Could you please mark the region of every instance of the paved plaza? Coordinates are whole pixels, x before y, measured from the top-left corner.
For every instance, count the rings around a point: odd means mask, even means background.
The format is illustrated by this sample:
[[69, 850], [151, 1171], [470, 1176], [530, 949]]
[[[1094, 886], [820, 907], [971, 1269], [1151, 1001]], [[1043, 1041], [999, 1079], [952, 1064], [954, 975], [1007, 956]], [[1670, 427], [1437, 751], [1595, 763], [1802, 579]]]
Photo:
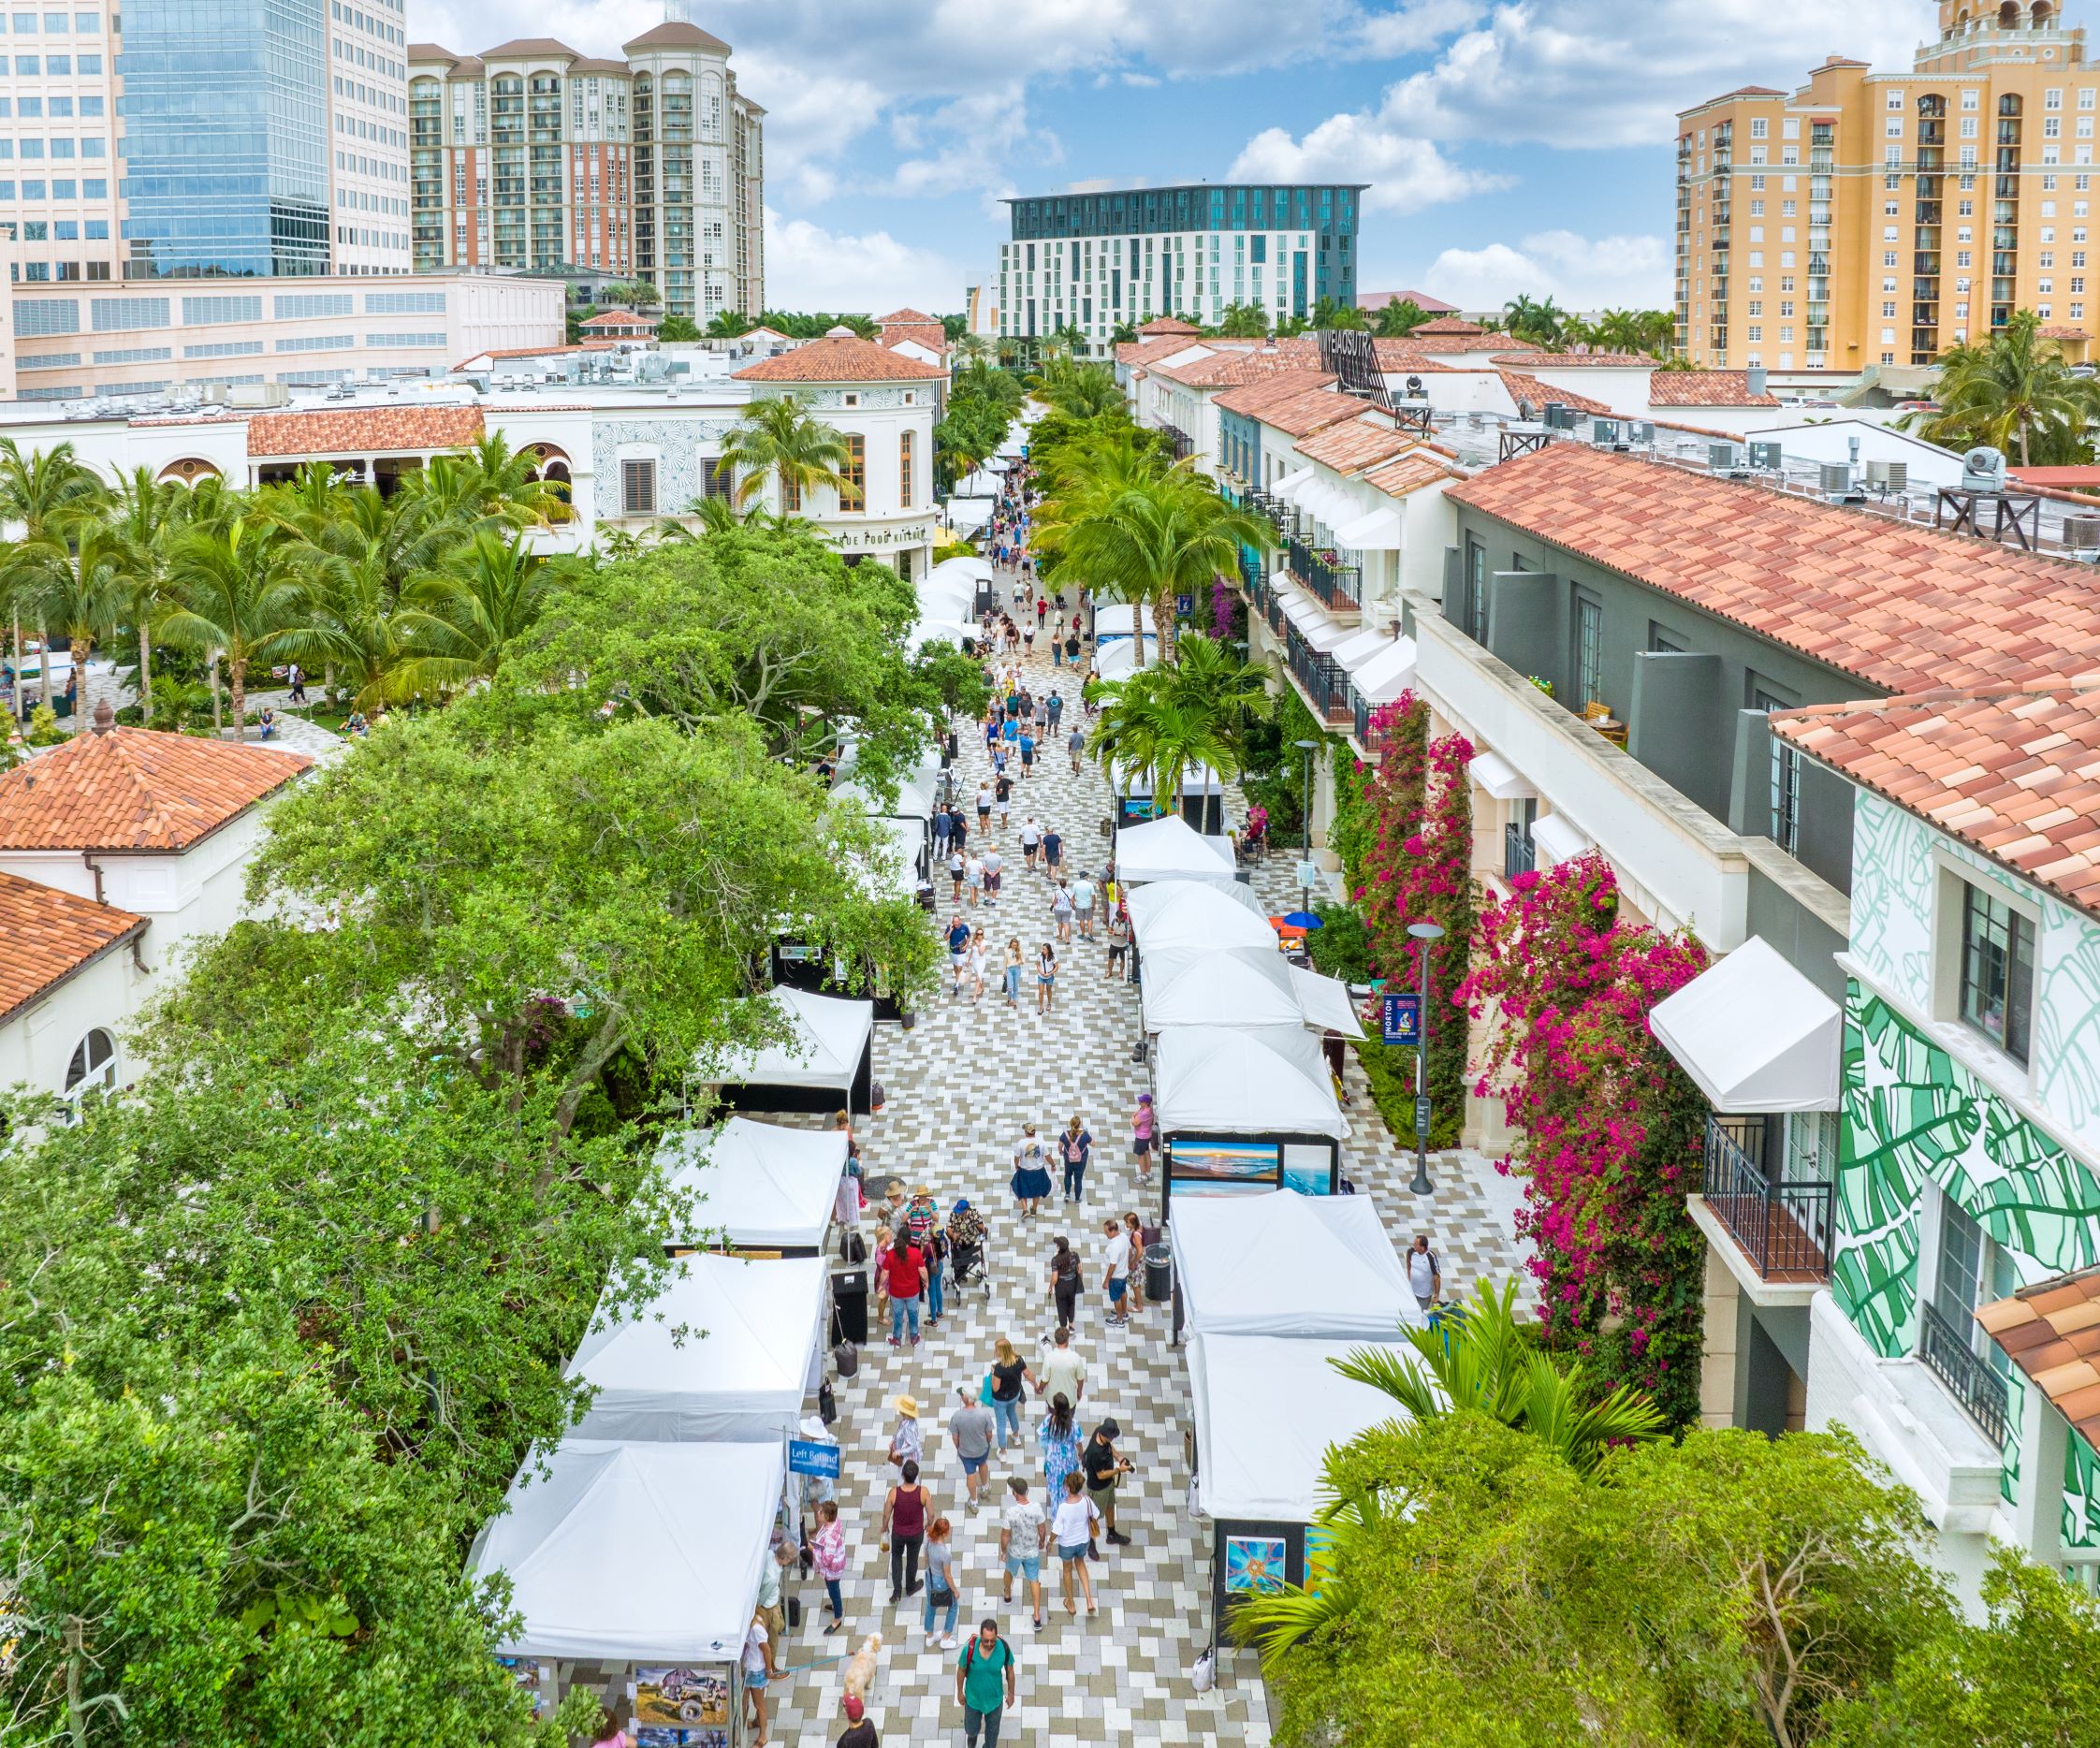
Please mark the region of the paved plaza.
[[[871, 1202], [892, 1177], [930, 1186], [943, 1209], [966, 1194], [989, 1216], [990, 1285], [949, 1295], [948, 1313], [912, 1353], [893, 1350], [874, 1329], [855, 1378], [839, 1384], [842, 1521], [848, 1537], [847, 1634], [825, 1637], [822, 1584], [803, 1580], [804, 1619], [780, 1661], [800, 1668], [774, 1686], [774, 1739], [797, 1743], [835, 1740], [841, 1726], [839, 1654], [877, 1631], [884, 1640], [870, 1708], [886, 1743], [960, 1741], [953, 1661], [923, 1630], [923, 1594], [893, 1607], [879, 1537], [893, 1399], [907, 1391], [920, 1402], [933, 1507], [952, 1520], [963, 1634], [987, 1612], [998, 1618], [1019, 1655], [1019, 1690], [1000, 1740], [1024, 1743], [1268, 1741], [1267, 1702], [1253, 1654], [1221, 1650], [1215, 1690], [1197, 1696], [1189, 1671], [1209, 1642], [1208, 1527], [1189, 1513], [1190, 1402], [1183, 1351], [1171, 1345], [1166, 1307], [1146, 1307], [1126, 1331], [1104, 1331], [1098, 1250], [1104, 1213], [1157, 1207], [1157, 1188], [1141, 1202], [1128, 1148], [1130, 1113], [1150, 1078], [1132, 1052], [1140, 1028], [1134, 987], [1107, 977], [1101, 942], [1061, 948], [1056, 1011], [1034, 1012], [1033, 953], [1054, 936], [1044, 876], [1023, 869], [1015, 835], [1029, 813], [1064, 835], [1067, 871], [1101, 867], [1111, 801], [1097, 768], [1074, 777], [1061, 750], [1015, 786], [1012, 826], [998, 843], [1009, 869], [999, 905], [978, 909], [994, 981], [1009, 937], [1019, 938], [1030, 969], [1019, 1008], [1009, 1009], [995, 980], [979, 1002], [941, 991], [911, 1028], [877, 1027], [875, 1071], [888, 1096], [884, 1111], [859, 1125]], [[1072, 1239], [1086, 1270], [1077, 1342], [1088, 1373], [1078, 1418], [1086, 1430], [1113, 1414], [1136, 1470], [1120, 1493], [1119, 1524], [1136, 1539], [1093, 1566], [1101, 1612], [1073, 1620], [1057, 1603], [1054, 1559], [1045, 1563], [1050, 1611], [1038, 1636], [1025, 1606], [1001, 1604], [998, 1539], [1004, 1475], [1018, 1470], [1043, 1493], [1031, 1405], [1027, 1449], [994, 1458], [985, 1508], [970, 1513], [944, 1429], [959, 1385], [975, 1394], [1001, 1333], [1032, 1361], [1054, 1323], [1046, 1262], [1057, 1233]], [[1349, 1071], [1354, 1106], [1341, 1170], [1376, 1202], [1399, 1245], [1424, 1229], [1444, 1257], [1447, 1293], [1466, 1291], [1483, 1271], [1498, 1278], [1518, 1267], [1507, 1213], [1512, 1197], [1485, 1161], [1452, 1154], [1432, 1160], [1437, 1193], [1421, 1201], [1406, 1192], [1412, 1168], [1377, 1115], [1352, 1056]], [[1097, 1139], [1082, 1208], [1053, 1199], [1036, 1220], [1021, 1220], [1007, 1187], [1022, 1123], [1033, 1120], [1045, 1141], [1076, 1112]], [[964, 723], [956, 791], [966, 802], [989, 766], [981, 736]], [[1292, 903], [1291, 858], [1275, 857], [1254, 878], [1272, 911]], [[1065, 692], [1068, 734], [1078, 692], [1044, 656], [1028, 663], [1030, 687]], [[932, 926], [945, 929], [951, 911], [944, 878]]]

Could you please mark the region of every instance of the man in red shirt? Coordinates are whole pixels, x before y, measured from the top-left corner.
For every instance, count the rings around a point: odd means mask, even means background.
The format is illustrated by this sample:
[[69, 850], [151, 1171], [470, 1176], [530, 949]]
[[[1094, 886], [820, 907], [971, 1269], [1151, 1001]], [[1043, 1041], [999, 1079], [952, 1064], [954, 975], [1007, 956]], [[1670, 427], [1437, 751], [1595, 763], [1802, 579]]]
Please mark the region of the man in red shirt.
[[908, 1321], [911, 1347], [919, 1345], [920, 1295], [925, 1284], [925, 1254], [901, 1231], [884, 1261], [885, 1282], [891, 1304], [891, 1331], [889, 1346], [901, 1347]]

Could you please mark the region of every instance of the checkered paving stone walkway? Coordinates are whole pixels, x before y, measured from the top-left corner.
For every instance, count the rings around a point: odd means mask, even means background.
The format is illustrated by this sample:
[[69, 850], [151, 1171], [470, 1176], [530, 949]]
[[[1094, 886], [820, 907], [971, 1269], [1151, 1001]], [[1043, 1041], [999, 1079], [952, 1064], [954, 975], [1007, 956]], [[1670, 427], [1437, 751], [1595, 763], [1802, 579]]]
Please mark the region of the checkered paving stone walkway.
[[[840, 1663], [829, 1660], [878, 1631], [883, 1639], [870, 1709], [886, 1742], [960, 1742], [953, 1660], [923, 1628], [924, 1594], [893, 1606], [878, 1533], [895, 1397], [908, 1391], [919, 1401], [933, 1508], [952, 1520], [961, 1603], [957, 1641], [985, 1614], [996, 1616], [1020, 1659], [1016, 1707], [1005, 1715], [1002, 1743], [1267, 1743], [1267, 1702], [1252, 1653], [1222, 1650], [1214, 1691], [1197, 1696], [1189, 1673], [1209, 1640], [1208, 1526], [1187, 1512], [1191, 1408], [1183, 1350], [1170, 1345], [1166, 1307], [1145, 1306], [1124, 1331], [1105, 1331], [1097, 1251], [1104, 1214], [1157, 1206], [1157, 1190], [1141, 1201], [1128, 1147], [1130, 1115], [1150, 1072], [1131, 1056], [1140, 1030], [1134, 989], [1107, 976], [1101, 941], [1061, 947], [1055, 1012], [1034, 1012], [1033, 952], [1053, 934], [1045, 876], [1022, 867], [1016, 834], [1029, 813], [1064, 835], [1066, 872], [1101, 868], [1111, 799], [1097, 768], [1074, 776], [1061, 749], [1016, 784], [1011, 827], [996, 840], [1009, 867], [999, 905], [977, 907], [992, 950], [982, 1000], [941, 990], [912, 1029], [878, 1027], [874, 1061], [887, 1106], [860, 1128], [871, 1203], [892, 1177], [930, 1187], [943, 1209], [965, 1194], [988, 1215], [989, 1282], [949, 1292], [946, 1314], [913, 1351], [898, 1351], [873, 1327], [855, 1378], [837, 1383], [843, 1457], [839, 1498], [848, 1539], [847, 1634], [826, 1638], [823, 1586], [812, 1576], [795, 1586], [805, 1612], [780, 1660], [799, 1668], [773, 1686], [775, 1741], [801, 1744], [835, 1740], [842, 1727]], [[1022, 1595], [1003, 1604], [998, 1540], [1005, 1475], [1020, 1471], [1042, 1499], [1043, 1473], [1030, 1405], [1027, 1449], [993, 1460], [982, 1509], [970, 1511], [945, 1429], [958, 1385], [975, 1393], [1002, 1333], [1033, 1361], [1054, 1323], [1046, 1260], [1059, 1232], [1080, 1249], [1086, 1278], [1075, 1344], [1087, 1366], [1082, 1428], [1113, 1414], [1136, 1471], [1119, 1493], [1118, 1523], [1136, 1539], [1093, 1566], [1100, 1614], [1068, 1617], [1058, 1601], [1055, 1557], [1045, 1563], [1045, 1627], [1035, 1634]], [[1432, 1160], [1438, 1189], [1425, 1212], [1405, 1191], [1412, 1169], [1377, 1116], [1352, 1058], [1354, 1110], [1342, 1169], [1386, 1213], [1400, 1244], [1422, 1222], [1446, 1258], [1447, 1289], [1464, 1290], [1480, 1269], [1513, 1270], [1516, 1245], [1479, 1187], [1485, 1161]], [[1045, 1141], [1076, 1111], [1097, 1139], [1081, 1208], [1054, 1198], [1034, 1221], [1020, 1219], [1007, 1184], [1022, 1123], [1034, 1120]], [[1008, 1008], [996, 978], [1007, 938], [1018, 937], [1029, 965], [1019, 1008]], [[968, 798], [989, 765], [980, 731], [962, 723], [957, 794]], [[1078, 690], [1043, 655], [1025, 663], [1031, 690], [1063, 692], [1069, 735]], [[1254, 877], [1273, 910], [1292, 903], [1289, 858], [1275, 858]], [[952, 910], [944, 879], [932, 927], [945, 929]]]

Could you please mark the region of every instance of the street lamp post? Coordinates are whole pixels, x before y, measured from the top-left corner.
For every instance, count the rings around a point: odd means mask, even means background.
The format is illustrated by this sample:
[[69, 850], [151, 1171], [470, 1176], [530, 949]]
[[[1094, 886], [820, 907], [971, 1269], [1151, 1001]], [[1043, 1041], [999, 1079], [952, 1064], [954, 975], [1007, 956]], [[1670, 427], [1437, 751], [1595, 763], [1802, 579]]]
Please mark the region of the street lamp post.
[[1415, 1100], [1416, 1167], [1409, 1192], [1419, 1196], [1432, 1194], [1433, 1187], [1426, 1166], [1426, 1146], [1430, 1124], [1425, 1082], [1426, 1056], [1430, 1029], [1430, 956], [1434, 943], [1443, 938], [1446, 931], [1436, 924], [1425, 921], [1409, 924], [1407, 933], [1420, 944], [1419, 1005]]
[[1301, 883], [1305, 887], [1309, 898], [1311, 883], [1308, 873], [1310, 863], [1310, 837], [1311, 784], [1313, 755], [1318, 750], [1318, 742], [1311, 739], [1298, 739], [1292, 744], [1303, 754], [1304, 771], [1302, 796], [1302, 823], [1303, 846], [1300, 871]]

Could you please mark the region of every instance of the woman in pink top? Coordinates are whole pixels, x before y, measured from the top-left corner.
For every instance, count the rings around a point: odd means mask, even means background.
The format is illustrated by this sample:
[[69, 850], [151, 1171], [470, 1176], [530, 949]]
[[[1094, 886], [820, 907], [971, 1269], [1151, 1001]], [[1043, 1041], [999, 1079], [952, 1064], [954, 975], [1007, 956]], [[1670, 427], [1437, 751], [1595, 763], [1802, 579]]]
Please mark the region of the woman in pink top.
[[1132, 1120], [1132, 1153], [1137, 1164], [1140, 1182], [1149, 1182], [1150, 1163], [1155, 1135], [1155, 1120], [1152, 1097], [1149, 1093], [1140, 1094]]
[[841, 1581], [847, 1562], [843, 1529], [835, 1500], [821, 1501], [815, 1508], [819, 1525], [810, 1537], [811, 1555], [815, 1569], [825, 1584], [833, 1620], [826, 1632], [837, 1633], [844, 1629]]

